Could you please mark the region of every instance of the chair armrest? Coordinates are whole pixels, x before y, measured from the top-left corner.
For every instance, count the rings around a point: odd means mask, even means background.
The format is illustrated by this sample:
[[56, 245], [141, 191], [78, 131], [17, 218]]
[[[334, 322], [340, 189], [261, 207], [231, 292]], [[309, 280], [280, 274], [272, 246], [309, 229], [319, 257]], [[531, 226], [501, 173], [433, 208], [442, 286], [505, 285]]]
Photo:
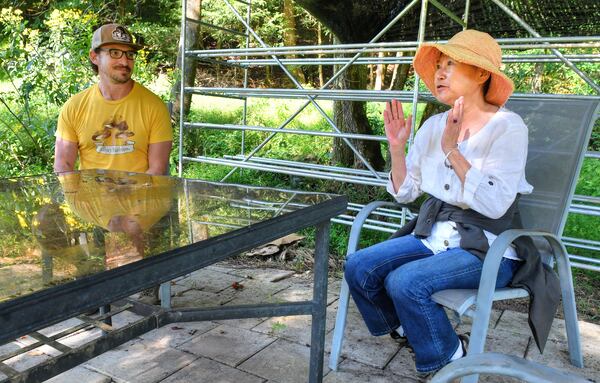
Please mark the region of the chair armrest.
[[528, 382], [549, 383], [558, 383], [562, 382], [579, 383], [590, 382], [576, 375], [554, 369], [516, 356], [497, 353], [484, 353], [482, 354], [468, 355], [449, 364], [440, 370], [432, 379], [430, 383], [445, 383], [450, 382], [457, 378], [473, 374], [487, 374], [509, 376]]
[[352, 225], [348, 242], [347, 255], [354, 253], [357, 249], [360, 238], [361, 231], [366, 220], [372, 212], [378, 208], [386, 206], [395, 207], [409, 208], [409, 205], [395, 202], [381, 201], [374, 201], [364, 206], [356, 216], [354, 220]]
[[485, 258], [482, 270], [477, 301], [482, 303], [486, 298], [490, 299], [495, 288], [499, 266], [503, 256], [506, 250], [511, 243], [518, 238], [523, 236], [536, 237], [544, 237], [549, 241], [555, 254], [563, 250], [566, 258], [566, 251], [558, 238], [553, 234], [549, 232], [538, 231], [523, 229], [511, 229], [503, 232], [497, 237], [488, 251]]

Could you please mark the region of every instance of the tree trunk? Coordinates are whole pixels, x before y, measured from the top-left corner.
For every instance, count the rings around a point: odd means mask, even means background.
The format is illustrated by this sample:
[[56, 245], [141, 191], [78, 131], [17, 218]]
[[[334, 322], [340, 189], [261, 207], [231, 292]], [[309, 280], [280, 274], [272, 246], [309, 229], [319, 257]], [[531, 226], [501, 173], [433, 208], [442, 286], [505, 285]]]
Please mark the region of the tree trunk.
[[[295, 16], [294, 7], [292, 0], [283, 0], [283, 10], [284, 24], [285, 28], [283, 32], [284, 46], [297, 46], [297, 32]], [[292, 73], [301, 84], [306, 82], [304, 74], [301, 67], [296, 66], [292, 66], [290, 69]], [[290, 55], [289, 58], [296, 58], [296, 55]]]
[[[175, 83], [171, 92], [171, 100], [173, 100], [171, 115], [172, 121], [178, 121], [180, 112], [181, 80], [183, 78], [185, 86], [193, 86], [195, 81], [197, 66], [197, 60], [186, 58], [185, 65], [185, 73], [180, 73], [180, 77]], [[201, 32], [199, 23], [188, 22], [186, 25], [186, 37], [185, 46], [189, 49], [196, 49], [200, 48]], [[187, 0], [187, 17], [196, 20], [200, 20], [202, 0]], [[186, 94], [184, 98], [184, 117], [188, 115], [191, 103], [191, 94]], [[181, 45], [184, 43], [180, 40], [179, 45], [180, 48], [178, 52], [176, 66], [179, 71], [182, 65]]]
[[[391, 81], [388, 90], [403, 90], [407, 81], [410, 68], [410, 64], [394, 64], [393, 72]], [[397, 52], [395, 57], [403, 57], [403, 52]]]
[[[376, 74], [375, 81], [374, 90], [382, 90], [384, 82], [385, 82], [385, 72], [386, 72], [385, 68], [385, 64], [377, 64], [375, 74]], [[379, 52], [378, 55], [379, 58], [383, 58], [385, 57], [385, 53], [383, 52]]]
[[[373, 134], [366, 113], [366, 103], [361, 101], [334, 101], [334, 121], [341, 131], [349, 133], [366, 134]], [[362, 140], [350, 140], [371, 166], [377, 170], [382, 170], [385, 164], [381, 151], [379, 142]], [[362, 162], [345, 143], [342, 139], [335, 138], [332, 159], [334, 163], [345, 167], [366, 168]], [[367, 69], [365, 66], [350, 66], [338, 81], [338, 87], [344, 89], [366, 89]]]
[[543, 78], [544, 70], [544, 63], [536, 63], [534, 68], [534, 72], [531, 85], [532, 91], [532, 93], [542, 93]]

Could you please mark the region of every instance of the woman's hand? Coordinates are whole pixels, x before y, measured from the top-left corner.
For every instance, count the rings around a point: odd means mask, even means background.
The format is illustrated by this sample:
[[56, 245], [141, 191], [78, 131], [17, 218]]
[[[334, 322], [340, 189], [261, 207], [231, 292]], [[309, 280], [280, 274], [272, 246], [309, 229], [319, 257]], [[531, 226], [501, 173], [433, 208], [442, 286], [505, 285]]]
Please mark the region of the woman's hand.
[[448, 154], [449, 151], [456, 148], [458, 145], [458, 139], [460, 134], [463, 116], [464, 99], [461, 95], [455, 102], [453, 108], [449, 111], [445, 129], [444, 130], [441, 141], [442, 151], [443, 149], [444, 154]]
[[390, 102], [386, 103], [386, 107], [383, 113], [384, 119], [385, 132], [389, 143], [390, 147], [401, 147], [403, 152], [410, 134], [412, 122], [412, 117], [410, 114], [405, 120], [401, 102], [397, 100], [393, 100]]

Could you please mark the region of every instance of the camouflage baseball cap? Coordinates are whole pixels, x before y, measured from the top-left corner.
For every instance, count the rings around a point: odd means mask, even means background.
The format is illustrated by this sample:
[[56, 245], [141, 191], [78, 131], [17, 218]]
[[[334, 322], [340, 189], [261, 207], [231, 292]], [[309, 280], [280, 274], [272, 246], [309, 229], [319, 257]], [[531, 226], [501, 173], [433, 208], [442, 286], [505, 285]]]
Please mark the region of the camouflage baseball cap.
[[93, 50], [107, 44], [120, 44], [129, 46], [135, 49], [136, 51], [142, 49], [142, 45], [134, 43], [133, 35], [123, 26], [119, 24], [107, 24], [100, 27], [94, 31], [91, 43], [91, 49]]

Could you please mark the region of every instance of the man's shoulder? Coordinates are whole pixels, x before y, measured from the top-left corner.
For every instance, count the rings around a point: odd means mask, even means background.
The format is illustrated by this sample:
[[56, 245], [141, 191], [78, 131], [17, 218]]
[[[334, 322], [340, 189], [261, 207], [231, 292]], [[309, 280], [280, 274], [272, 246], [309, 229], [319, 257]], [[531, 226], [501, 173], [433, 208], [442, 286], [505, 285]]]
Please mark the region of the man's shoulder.
[[149, 102], [155, 104], [160, 104], [164, 106], [165, 102], [157, 95], [149, 89], [147, 88], [143, 85], [137, 82], [135, 82], [136, 93], [138, 94], [138, 97], [143, 98], [145, 102]]
[[89, 87], [73, 95], [67, 100], [67, 104], [79, 104], [85, 100], [93, 96], [95, 91], [97, 88], [97, 84], [94, 84]]

